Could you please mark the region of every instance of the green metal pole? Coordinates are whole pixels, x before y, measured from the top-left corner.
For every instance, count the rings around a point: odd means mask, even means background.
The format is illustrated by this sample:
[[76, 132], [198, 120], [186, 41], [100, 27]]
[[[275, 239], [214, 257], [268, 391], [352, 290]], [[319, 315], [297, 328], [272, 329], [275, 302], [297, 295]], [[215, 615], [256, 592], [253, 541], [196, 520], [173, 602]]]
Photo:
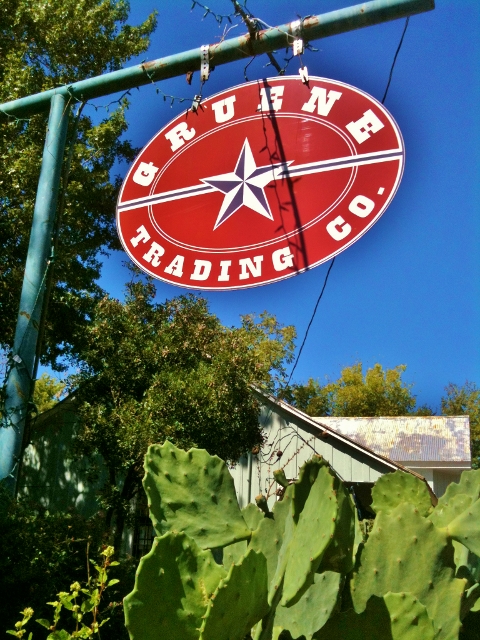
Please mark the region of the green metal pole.
[[4, 423], [0, 429], [0, 479], [6, 478], [8, 487], [14, 493], [27, 411], [31, 392], [39, 325], [51, 247], [52, 235], [61, 176], [69, 113], [69, 102], [65, 97], [57, 94], [52, 97], [50, 112], [34, 211], [19, 310], [13, 349], [13, 362], [7, 379]]
[[[27, 117], [48, 109], [52, 96], [58, 94], [71, 97], [83, 101], [130, 89], [157, 81], [182, 75], [200, 68], [201, 50], [197, 48], [192, 50], [123, 69], [23, 98], [0, 105], [0, 113], [18, 117]], [[375, 0], [365, 3], [315, 16], [310, 16], [303, 21], [301, 34], [304, 40], [310, 41], [420, 13], [434, 9], [434, 0]], [[259, 31], [254, 39], [249, 34], [214, 44], [209, 46], [209, 60], [212, 67], [266, 53], [292, 45], [294, 37], [291, 23]]]

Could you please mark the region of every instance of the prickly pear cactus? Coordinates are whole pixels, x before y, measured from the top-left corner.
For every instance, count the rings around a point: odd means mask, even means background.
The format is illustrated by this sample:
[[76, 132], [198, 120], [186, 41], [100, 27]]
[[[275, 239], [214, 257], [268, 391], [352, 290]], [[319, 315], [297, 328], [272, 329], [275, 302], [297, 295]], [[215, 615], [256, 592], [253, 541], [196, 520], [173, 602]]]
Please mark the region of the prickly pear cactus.
[[314, 484], [320, 470], [321, 469], [329, 466], [327, 461], [319, 455], [315, 455], [312, 459], [308, 461], [300, 468], [298, 480], [292, 486], [292, 512], [295, 523], [298, 523], [299, 518], [309, 496], [313, 484]]
[[241, 540], [250, 539], [251, 533], [239, 509], [232, 477], [225, 463], [216, 456], [210, 456], [205, 450], [195, 449], [185, 452], [167, 441], [162, 446], [156, 445], [150, 446], [145, 458], [145, 475], [143, 483], [147, 495], [151, 518], [156, 531], [160, 535], [171, 530], [184, 532], [195, 540], [202, 549], [221, 547]]
[[452, 484], [434, 509], [425, 483], [414, 476], [400, 471], [381, 477], [373, 491], [373, 506], [377, 514], [372, 531], [361, 531], [358, 513], [349, 491], [328, 464], [318, 455], [303, 466], [296, 481], [288, 481], [281, 469], [273, 475], [285, 491], [270, 511], [265, 496], [257, 496], [256, 503], [239, 510], [232, 479], [224, 462], [202, 450], [181, 451], [168, 442], [163, 445], [150, 447], [146, 457], [144, 483], [152, 519], [159, 535], [151, 552], [140, 561], [134, 591], [125, 598], [125, 617], [131, 640], [243, 640], [247, 637], [264, 640], [458, 640], [462, 621], [469, 633], [480, 613], [480, 471], [465, 472], [458, 484]]
[[241, 510], [241, 513], [247, 526], [251, 531], [255, 531], [258, 527], [265, 516], [264, 512], [260, 509], [253, 503], [250, 503]]
[[267, 561], [267, 565], [269, 588], [269, 592], [272, 586], [279, 562], [279, 558], [284, 542], [285, 530], [287, 517], [291, 519], [291, 493], [287, 491], [283, 500], [275, 503], [271, 518], [264, 518], [260, 523], [257, 529], [253, 532], [250, 544], [251, 548], [259, 552], [263, 553]]
[[[312, 579], [333, 536], [338, 512], [338, 503], [334, 488], [334, 476], [329, 467], [321, 466], [318, 471], [299, 516], [289, 547], [284, 579], [283, 594], [281, 605], [286, 606], [293, 603]], [[294, 512], [296, 504], [297, 491], [295, 491], [293, 500]]]
[[250, 630], [268, 611], [267, 595], [268, 591], [266, 558], [262, 555], [250, 549], [238, 564], [232, 565], [227, 576], [221, 580], [209, 603], [201, 629], [200, 640], [242, 640]]
[[[248, 547], [248, 542], [244, 540], [229, 545], [223, 549], [223, 563], [226, 568], [238, 562], [242, 556], [246, 554]], [[240, 511], [249, 529], [253, 532], [259, 527], [261, 521], [265, 519], [265, 514], [258, 508], [256, 504], [250, 503]]]
[[429, 517], [437, 527], [443, 528], [448, 526], [452, 520], [456, 518], [480, 498], [480, 469], [476, 470], [469, 470], [463, 472], [459, 483], [450, 483], [444, 495], [439, 499], [436, 507]]
[[480, 470], [471, 470], [463, 472], [459, 483], [451, 483], [442, 497], [438, 500], [438, 504], [429, 518], [438, 528], [444, 528], [447, 534], [453, 538], [454, 558], [456, 569], [456, 577], [466, 579], [466, 595], [462, 603], [462, 618], [470, 610], [475, 611], [480, 609], [480, 601], [479, 597], [480, 587], [480, 526], [479, 522], [480, 490]]
[[288, 630], [293, 638], [304, 637], [308, 640], [312, 639], [314, 633], [324, 626], [336, 608], [339, 601], [343, 579], [342, 574], [331, 571], [314, 574], [313, 583], [294, 605], [287, 607], [279, 605], [276, 609], [273, 624], [274, 631], [278, 636], [282, 630]]
[[354, 573], [351, 584], [352, 600], [357, 614], [364, 611], [371, 596], [381, 597], [388, 592], [411, 592], [426, 608], [429, 616], [433, 621], [438, 640], [458, 638], [460, 627], [460, 605], [466, 582], [455, 578], [455, 568], [453, 560], [453, 547], [444, 530], [436, 528], [431, 521], [423, 517], [411, 503], [401, 504], [390, 513], [379, 512], [374, 527], [366, 543], [362, 554], [360, 567]]
[[390, 513], [400, 504], [408, 502], [414, 505], [418, 510], [422, 516], [427, 516], [432, 509], [432, 505], [430, 495], [425, 482], [410, 474], [397, 470], [396, 472], [383, 475], [377, 481], [372, 491], [372, 507], [377, 514], [381, 511], [385, 513]]
[[184, 533], [170, 532], [155, 540], [152, 550], [141, 559], [137, 573], [134, 591], [124, 599], [125, 621], [131, 640], [159, 640], [164, 637], [173, 640], [198, 640], [198, 632], [210, 601], [221, 580], [227, 576], [223, 567], [216, 564], [210, 551], [202, 551], [195, 542]]
[[334, 489], [338, 505], [338, 510], [333, 537], [322, 559], [319, 567], [319, 571], [334, 571], [343, 574], [347, 574], [351, 572], [354, 566], [356, 547], [355, 542], [358, 524], [356, 520], [355, 506], [352, 498], [341, 481], [335, 476], [334, 483]]
[[474, 554], [478, 557], [480, 553], [480, 500], [478, 500], [450, 522], [446, 529], [449, 536], [453, 539], [462, 544]]
[[368, 639], [383, 640], [433, 640], [435, 636], [433, 625], [424, 606], [410, 593], [388, 593], [381, 597], [371, 596], [363, 613], [357, 614], [351, 609], [333, 618], [314, 636], [314, 640], [364, 640]]

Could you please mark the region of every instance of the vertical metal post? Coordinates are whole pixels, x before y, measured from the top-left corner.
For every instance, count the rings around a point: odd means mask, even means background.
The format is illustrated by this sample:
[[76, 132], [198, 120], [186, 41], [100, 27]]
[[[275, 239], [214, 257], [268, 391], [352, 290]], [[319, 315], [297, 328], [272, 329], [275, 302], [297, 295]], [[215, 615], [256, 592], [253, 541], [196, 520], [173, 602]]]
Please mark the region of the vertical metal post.
[[15, 494], [25, 424], [31, 392], [39, 325], [43, 303], [45, 283], [52, 243], [52, 234], [56, 211], [66, 139], [69, 111], [69, 98], [56, 93], [51, 99], [50, 112], [34, 211], [13, 348], [13, 360], [6, 384], [6, 398], [3, 423], [0, 428], [0, 480], [6, 479], [7, 488]]

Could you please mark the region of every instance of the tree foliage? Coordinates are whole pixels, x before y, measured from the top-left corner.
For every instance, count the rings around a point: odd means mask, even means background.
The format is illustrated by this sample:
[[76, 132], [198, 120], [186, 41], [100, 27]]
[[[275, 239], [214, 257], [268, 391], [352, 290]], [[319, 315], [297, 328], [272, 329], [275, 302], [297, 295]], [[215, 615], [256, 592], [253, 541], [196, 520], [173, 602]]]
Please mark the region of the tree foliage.
[[[104, 294], [95, 281], [100, 275], [99, 253], [118, 246], [114, 226], [114, 208], [119, 179], [110, 182], [110, 172], [116, 161], [131, 161], [135, 153], [129, 143], [120, 139], [127, 127], [125, 118], [126, 100], [122, 100], [98, 125], [89, 116], [79, 114], [76, 134], [73, 120], [69, 124], [68, 139], [73, 152], [54, 262], [54, 278], [46, 330], [46, 342], [43, 357], [44, 362], [60, 365], [57, 357], [78, 351], [82, 336], [80, 329], [89, 317], [95, 304]], [[129, 5], [125, 0], [3, 0], [0, 7], [0, 103], [121, 68], [127, 60], [147, 49], [150, 35], [155, 27], [155, 14], [150, 15], [143, 24], [133, 27], [127, 24]], [[2, 169], [0, 180], [0, 312], [3, 321], [0, 346], [7, 348], [12, 345], [46, 128], [47, 114], [40, 114], [27, 119], [1, 118], [0, 155]]]
[[125, 303], [106, 296], [97, 306], [92, 321], [86, 329], [80, 371], [71, 381], [77, 400], [80, 420], [79, 445], [82, 452], [94, 461], [99, 453], [109, 471], [109, 478], [103, 494], [104, 505], [111, 511], [126, 505], [139, 488], [143, 470], [143, 458], [148, 445], [169, 439], [181, 448], [199, 447], [234, 462], [244, 453], [261, 442], [261, 430], [258, 420], [259, 407], [250, 389], [251, 384], [261, 385], [272, 391], [284, 372], [284, 364], [292, 359], [295, 333], [293, 327], [282, 327], [266, 312], [258, 318], [246, 316], [239, 328], [227, 328], [210, 312], [204, 299], [191, 295], [177, 297], [162, 303], [154, 303], [155, 288], [152, 282], [133, 281], [128, 285]]
[[53, 377], [44, 372], [36, 381], [33, 397], [33, 401], [37, 413], [42, 413], [52, 408], [61, 398], [65, 390], [66, 383]]
[[470, 419], [471, 442], [472, 456], [472, 466], [477, 469], [480, 464], [480, 389], [473, 383], [467, 381], [464, 385], [460, 386], [451, 382], [445, 389], [446, 394], [441, 400], [441, 406], [443, 415], [449, 415], [453, 416], [468, 415]]
[[413, 385], [403, 382], [402, 376], [406, 369], [406, 365], [399, 365], [391, 369], [385, 369], [378, 363], [364, 373], [362, 363], [357, 363], [342, 370], [340, 378], [336, 381], [329, 381], [323, 386], [317, 380], [311, 379], [305, 384], [295, 384], [285, 391], [285, 398], [307, 414], [313, 416], [399, 416], [415, 413], [419, 415], [431, 415], [432, 411], [426, 407], [416, 407], [416, 399], [412, 392]]
[[[403, 383], [402, 376], [406, 369], [404, 364], [385, 371], [379, 363], [364, 373], [361, 362], [343, 369], [339, 380], [321, 385], [317, 380], [310, 378], [306, 384], [295, 384], [282, 391], [282, 397], [309, 415], [317, 417], [324, 416], [360, 416], [371, 417], [375, 416], [432, 415], [433, 411], [427, 406], [417, 406], [416, 399], [412, 392], [413, 384]], [[470, 427], [472, 458], [472, 466], [477, 469], [480, 464], [480, 389], [474, 383], [468, 382], [461, 386], [450, 382], [445, 389], [446, 395], [441, 398], [441, 415], [452, 416], [468, 415], [470, 419]]]

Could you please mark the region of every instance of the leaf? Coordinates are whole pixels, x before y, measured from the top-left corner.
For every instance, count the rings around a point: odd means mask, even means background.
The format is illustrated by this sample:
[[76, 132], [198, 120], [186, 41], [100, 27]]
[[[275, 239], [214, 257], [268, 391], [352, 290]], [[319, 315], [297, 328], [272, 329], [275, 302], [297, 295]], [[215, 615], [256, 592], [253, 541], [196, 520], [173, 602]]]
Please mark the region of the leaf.
[[107, 587], [113, 586], [114, 585], [120, 582], [120, 580], [115, 578], [108, 581]]
[[66, 609], [71, 610], [72, 610], [74, 605], [72, 604], [73, 596], [65, 596], [61, 595], [63, 596], [59, 596], [59, 599], [62, 604]]
[[50, 629], [51, 623], [46, 619], [36, 619], [35, 621], [47, 629]]
[[90, 612], [95, 606], [95, 602], [91, 599], [86, 599], [88, 600], [84, 600], [81, 606], [81, 611], [85, 613]]
[[72, 636], [65, 630], [61, 629], [63, 630], [56, 630], [47, 636], [47, 640], [71, 640]]

